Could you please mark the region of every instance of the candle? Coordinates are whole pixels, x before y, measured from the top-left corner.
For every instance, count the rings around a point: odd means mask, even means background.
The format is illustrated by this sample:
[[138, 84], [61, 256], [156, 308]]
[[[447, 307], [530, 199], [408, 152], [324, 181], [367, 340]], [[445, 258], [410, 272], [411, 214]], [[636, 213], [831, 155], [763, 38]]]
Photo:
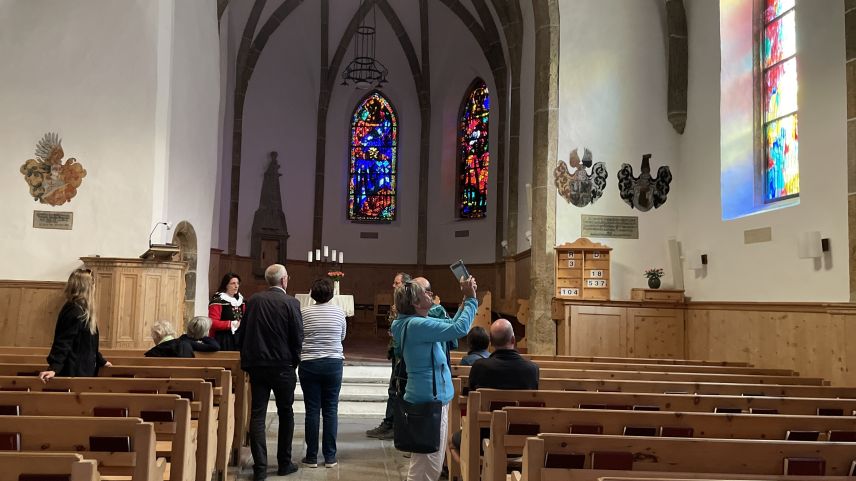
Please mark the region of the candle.
[[332, 257], [333, 262], [335, 262], [337, 258], [337, 253], [336, 249], [332, 249], [332, 254], [331, 259]]
[[315, 253], [316, 260], [320, 260], [321, 258], [321, 253], [320, 255], [321, 250], [316, 248]]
[[343, 264], [343, 253], [344, 252], [340, 251], [339, 252], [338, 262], [341, 264]]
[[312, 252], [310, 249], [308, 252], [308, 261], [310, 264], [313, 260], [313, 257]]
[[324, 256], [325, 258], [328, 257], [329, 253], [328, 250], [328, 246], [325, 245], [324, 248]]

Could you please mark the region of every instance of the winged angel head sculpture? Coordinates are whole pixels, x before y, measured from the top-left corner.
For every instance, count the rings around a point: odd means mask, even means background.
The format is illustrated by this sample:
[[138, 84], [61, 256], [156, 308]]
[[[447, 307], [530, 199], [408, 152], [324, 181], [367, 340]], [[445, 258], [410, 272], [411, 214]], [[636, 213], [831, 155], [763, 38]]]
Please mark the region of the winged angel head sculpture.
[[[601, 197], [607, 184], [606, 180], [608, 175], [604, 162], [599, 162], [592, 165], [592, 153], [586, 147], [582, 160], [578, 156], [577, 149], [572, 150], [569, 157], [570, 166], [576, 170], [572, 174], [565, 162], [560, 160], [554, 172], [554, 182], [560, 195], [568, 202], [578, 207], [584, 207], [589, 204], [593, 203]], [[586, 172], [586, 167], [591, 167], [591, 173]]]
[[76, 194], [87, 172], [75, 158], [69, 158], [64, 164], [62, 160], [64, 153], [58, 133], [46, 133], [36, 146], [34, 159], [29, 159], [21, 166], [20, 171], [24, 176], [34, 200], [44, 204], [58, 206], [70, 201]]
[[653, 207], [658, 208], [666, 202], [670, 184], [672, 180], [672, 175], [668, 166], [660, 166], [655, 177], [650, 176], [650, 162], [651, 154], [645, 154], [642, 161], [641, 172], [638, 177], [633, 177], [633, 167], [625, 162], [617, 174], [619, 187], [620, 197], [630, 206], [644, 212], [649, 210]]

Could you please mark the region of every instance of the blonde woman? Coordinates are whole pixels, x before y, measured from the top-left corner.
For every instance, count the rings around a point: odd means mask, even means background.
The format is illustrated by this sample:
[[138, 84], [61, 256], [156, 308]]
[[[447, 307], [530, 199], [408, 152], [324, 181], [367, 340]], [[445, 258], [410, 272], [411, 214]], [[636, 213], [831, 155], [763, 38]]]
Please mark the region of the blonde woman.
[[44, 383], [56, 376], [96, 376], [99, 367], [112, 365], [99, 352], [99, 335], [94, 309], [94, 279], [90, 269], [77, 269], [70, 274], [64, 293], [66, 301], [58, 316], [53, 343], [47, 359], [49, 369], [38, 374]]

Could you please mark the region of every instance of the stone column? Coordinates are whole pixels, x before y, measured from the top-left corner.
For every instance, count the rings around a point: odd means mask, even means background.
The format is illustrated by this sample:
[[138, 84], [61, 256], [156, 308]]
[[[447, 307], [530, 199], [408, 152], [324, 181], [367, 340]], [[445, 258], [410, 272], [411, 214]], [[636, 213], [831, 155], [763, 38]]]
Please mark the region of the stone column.
[[847, 110], [847, 152], [848, 204], [849, 262], [850, 302], [856, 302], [856, 0], [845, 0], [845, 30], [846, 64]]

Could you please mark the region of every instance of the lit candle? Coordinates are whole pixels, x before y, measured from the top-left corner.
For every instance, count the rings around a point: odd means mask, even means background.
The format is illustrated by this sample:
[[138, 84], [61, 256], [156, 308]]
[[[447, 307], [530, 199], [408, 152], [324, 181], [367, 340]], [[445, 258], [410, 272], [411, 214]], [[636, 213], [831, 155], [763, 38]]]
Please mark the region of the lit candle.
[[339, 251], [339, 255], [338, 260], [339, 264], [343, 264], [343, 252], [341, 251]]
[[321, 253], [320, 255], [321, 250], [316, 248], [315, 253], [316, 260], [320, 260], [321, 258]]
[[332, 257], [333, 262], [335, 262], [337, 257], [337, 253], [336, 249], [333, 249], [331, 259]]
[[328, 250], [328, 246], [325, 245], [324, 248], [324, 256], [325, 258], [328, 257], [329, 253]]
[[313, 260], [313, 257], [312, 252], [310, 249], [308, 252], [308, 261], [310, 264]]

